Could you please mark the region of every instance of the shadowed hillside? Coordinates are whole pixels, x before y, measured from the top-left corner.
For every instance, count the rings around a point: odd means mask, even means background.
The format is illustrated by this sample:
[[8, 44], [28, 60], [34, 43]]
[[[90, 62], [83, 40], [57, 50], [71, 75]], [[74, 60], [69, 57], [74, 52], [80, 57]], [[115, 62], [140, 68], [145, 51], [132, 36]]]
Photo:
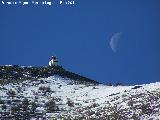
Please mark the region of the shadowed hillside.
[[11, 82], [17, 82], [25, 80], [42, 78], [46, 78], [50, 76], [57, 75], [62, 77], [63, 78], [68, 78], [72, 80], [76, 83], [78, 84], [81, 83], [85, 83], [100, 84], [97, 81], [93, 80], [90, 79], [74, 73], [66, 70], [61, 66], [55, 66], [49, 67], [51, 66], [35, 67], [23, 67], [16, 65], [10, 65], [6, 66], [0, 66], [0, 83], [3, 84]]

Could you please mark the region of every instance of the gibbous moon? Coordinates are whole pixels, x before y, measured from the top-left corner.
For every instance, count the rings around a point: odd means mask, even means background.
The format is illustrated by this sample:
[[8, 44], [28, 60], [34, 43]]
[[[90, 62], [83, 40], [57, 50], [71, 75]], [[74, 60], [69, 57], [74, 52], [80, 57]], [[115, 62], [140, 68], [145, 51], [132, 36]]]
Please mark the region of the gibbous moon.
[[113, 34], [113, 35], [110, 40], [110, 44], [109, 42], [111, 49], [114, 51], [112, 52], [117, 52], [117, 47], [120, 39], [122, 35], [122, 32], [120, 32]]

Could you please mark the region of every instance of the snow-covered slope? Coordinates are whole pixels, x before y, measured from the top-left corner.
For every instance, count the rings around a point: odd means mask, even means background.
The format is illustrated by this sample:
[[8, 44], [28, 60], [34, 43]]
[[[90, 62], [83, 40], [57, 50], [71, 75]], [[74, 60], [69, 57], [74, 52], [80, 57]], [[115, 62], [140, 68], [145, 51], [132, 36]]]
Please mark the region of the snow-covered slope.
[[[97, 120], [142, 120], [146, 119], [147, 120], [151, 119], [156, 120], [160, 119], [160, 82], [148, 84], [146, 84], [139, 86], [107, 86], [100, 84], [101, 85], [86, 84], [88, 85], [83, 84], [79, 84], [75, 85], [73, 81], [66, 78], [62, 78], [58, 76], [52, 76], [52, 77], [37, 79], [39, 80], [27, 80], [20, 83], [11, 83], [6, 85], [0, 86], [0, 117], [6, 119], [14, 118], [18, 119], [22, 118], [27, 119], [32, 119], [41, 118], [67, 120], [73, 119], [78, 120], [76, 119], [83, 120], [81, 119], [88, 120], [92, 119]], [[18, 106], [18, 108], [15, 107]]]

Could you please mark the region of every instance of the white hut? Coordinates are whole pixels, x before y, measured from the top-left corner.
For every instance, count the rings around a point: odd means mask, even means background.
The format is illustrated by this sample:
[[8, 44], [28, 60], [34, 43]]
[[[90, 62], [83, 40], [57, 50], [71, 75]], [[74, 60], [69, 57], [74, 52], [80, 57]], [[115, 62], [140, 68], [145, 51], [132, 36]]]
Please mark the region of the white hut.
[[58, 61], [56, 57], [54, 56], [52, 56], [49, 62], [49, 66], [57, 66], [58, 65]]

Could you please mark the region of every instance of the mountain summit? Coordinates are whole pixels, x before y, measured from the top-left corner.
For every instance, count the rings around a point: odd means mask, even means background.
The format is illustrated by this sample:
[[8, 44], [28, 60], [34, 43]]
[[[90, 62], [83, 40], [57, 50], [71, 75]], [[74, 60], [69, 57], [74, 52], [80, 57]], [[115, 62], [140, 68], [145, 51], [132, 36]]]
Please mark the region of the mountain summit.
[[13, 81], [12, 82], [34, 79], [43, 78], [48, 78], [46, 77], [57, 75], [63, 78], [67, 78], [72, 80], [76, 84], [80, 83], [91, 84], [98, 84], [100, 83], [96, 81], [88, 78], [66, 70], [61, 66], [56, 65], [36, 67], [29, 66], [29, 67], [24, 66], [12, 65], [7, 65], [5, 66], [0, 66], [0, 75], [1, 83], [3, 82], [5, 83], [9, 81], [9, 82]]
[[131, 86], [109, 86], [101, 84], [95, 81], [90, 79], [68, 71], [60, 66], [40, 67], [25, 67], [14, 65], [7, 66], [0, 66], [0, 80], [1, 84], [0, 89], [0, 119], [5, 120], [70, 120], [158, 120], [160, 117], [160, 82], [154, 83], [141, 85]]

